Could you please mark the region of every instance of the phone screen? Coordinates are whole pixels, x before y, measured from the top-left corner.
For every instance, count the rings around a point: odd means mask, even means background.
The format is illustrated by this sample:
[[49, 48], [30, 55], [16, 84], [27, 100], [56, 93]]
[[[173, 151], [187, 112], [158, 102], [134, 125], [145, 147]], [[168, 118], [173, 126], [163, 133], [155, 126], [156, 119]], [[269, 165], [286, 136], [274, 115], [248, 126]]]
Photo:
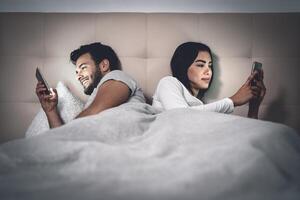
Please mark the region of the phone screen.
[[260, 72], [262, 68], [262, 63], [255, 61], [254, 61], [252, 65], [252, 69], [251, 72], [252, 74], [255, 70], [256, 71]]
[[252, 68], [251, 73], [254, 73], [256, 71], [258, 72], [255, 76], [253, 80], [251, 81], [251, 85], [254, 86], [256, 85], [256, 81], [259, 80], [259, 79], [261, 75], [262, 67], [262, 63], [255, 61], [254, 61], [252, 65]]
[[50, 93], [50, 88], [48, 84], [41, 73], [38, 67], [36, 69], [36, 76], [37, 80], [43, 83], [47, 89], [47, 91], [45, 91], [45, 94], [49, 95], [51, 92]]

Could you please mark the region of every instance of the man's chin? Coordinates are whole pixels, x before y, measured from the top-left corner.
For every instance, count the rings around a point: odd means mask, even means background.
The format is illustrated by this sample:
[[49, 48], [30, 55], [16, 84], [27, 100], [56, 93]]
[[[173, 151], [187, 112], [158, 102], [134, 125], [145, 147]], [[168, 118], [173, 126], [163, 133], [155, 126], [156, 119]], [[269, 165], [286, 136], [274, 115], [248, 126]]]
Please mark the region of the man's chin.
[[94, 80], [90, 82], [90, 84], [86, 87], [84, 87], [84, 93], [87, 95], [91, 95], [95, 88], [97, 88], [98, 85], [102, 77], [102, 75], [101, 77], [98, 73], [98, 75], [95, 75]]
[[87, 95], [91, 95], [94, 89], [94, 86], [93, 88], [91, 84], [90, 86], [89, 86], [85, 88], [84, 89], [84, 93]]

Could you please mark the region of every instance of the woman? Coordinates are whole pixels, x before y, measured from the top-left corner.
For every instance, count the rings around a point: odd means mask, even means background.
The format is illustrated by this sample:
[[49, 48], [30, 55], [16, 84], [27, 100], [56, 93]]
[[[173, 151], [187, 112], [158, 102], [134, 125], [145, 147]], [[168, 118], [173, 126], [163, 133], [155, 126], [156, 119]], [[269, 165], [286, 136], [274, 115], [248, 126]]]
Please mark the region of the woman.
[[266, 91], [263, 81], [263, 70], [259, 73], [256, 71], [249, 76], [247, 80], [236, 93], [232, 96], [212, 103], [206, 104], [203, 103], [202, 99], [205, 93], [209, 88], [213, 79], [213, 67], [212, 54], [210, 48], [204, 44], [193, 42], [186, 42], [177, 47], [171, 60], [171, 68], [173, 76], [169, 76], [165, 77], [160, 80], [154, 95], [152, 106], [166, 110], [177, 108], [185, 108], [189, 107], [195, 109], [206, 111], [211, 111], [225, 113], [233, 113], [234, 107], [243, 105], [249, 102], [249, 106], [248, 117], [257, 119], [258, 115], [259, 107], [265, 95]]

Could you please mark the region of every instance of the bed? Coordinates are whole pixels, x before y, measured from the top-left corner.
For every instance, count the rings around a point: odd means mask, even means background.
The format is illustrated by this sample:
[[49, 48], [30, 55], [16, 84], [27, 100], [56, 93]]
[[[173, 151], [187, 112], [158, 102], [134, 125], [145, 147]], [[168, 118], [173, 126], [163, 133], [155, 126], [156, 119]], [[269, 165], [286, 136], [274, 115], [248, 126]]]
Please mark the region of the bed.
[[211, 112], [201, 112], [190, 109], [176, 109], [162, 112], [144, 103], [128, 103], [121, 106], [108, 110], [96, 115], [74, 120], [62, 127], [50, 130], [38, 135], [6, 143], [0, 146], [0, 195], [2, 199], [232, 199], [300, 199], [300, 138], [296, 131], [282, 124]]
[[[0, 88], [1, 133], [0, 144], [0, 199], [182, 199], [300, 199], [300, 176], [299, 99], [299, 67], [299, 13], [281, 14], [234, 14], [94, 13], [90, 14], [34, 13], [0, 13], [0, 58], [1, 71], [0, 84], [11, 86]], [[208, 112], [201, 112], [189, 109], [178, 109], [162, 112], [150, 106], [151, 97], [160, 78], [170, 74], [169, 63], [172, 54], [177, 45], [186, 41], [200, 41], [206, 43], [214, 50], [215, 78], [212, 89], [207, 96], [207, 102], [232, 95], [248, 77], [252, 61], [256, 60], [263, 63], [267, 93], [260, 110], [259, 120], [246, 118], [247, 106], [237, 108], [231, 115]], [[73, 120], [82, 107], [87, 98], [75, 78], [74, 67], [69, 61], [69, 53], [79, 45], [99, 41], [112, 46], [116, 51], [123, 65], [123, 70], [134, 78], [142, 88], [148, 100], [147, 103], [126, 104], [106, 111], [94, 116]], [[66, 85], [67, 100], [61, 100], [62, 113], [67, 113], [64, 118], [67, 125], [49, 131], [34, 92], [36, 81], [34, 75], [36, 66], [39, 66], [51, 86], [55, 87], [60, 80]], [[76, 101], [79, 107], [70, 115], [70, 109], [63, 109], [65, 104]], [[41, 134], [33, 134], [29, 137], [24, 138], [26, 131], [38, 129]], [[80, 98], [72, 102], [68, 99], [75, 96]], [[106, 27], [105, 31], [100, 27]]]

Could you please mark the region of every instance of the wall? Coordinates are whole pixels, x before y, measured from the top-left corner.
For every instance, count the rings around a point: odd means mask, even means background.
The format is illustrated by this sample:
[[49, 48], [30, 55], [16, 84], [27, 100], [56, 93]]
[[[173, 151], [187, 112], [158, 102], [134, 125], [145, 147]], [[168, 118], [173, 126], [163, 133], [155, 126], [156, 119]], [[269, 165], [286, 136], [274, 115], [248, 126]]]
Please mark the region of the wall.
[[[29, 13], [1, 13], [0, 18], [0, 93], [1, 133], [0, 138], [1, 142], [16, 138], [22, 137], [35, 114], [39, 109], [39, 104], [34, 92], [36, 81], [34, 76], [36, 65], [42, 69], [51, 86], [54, 87], [59, 80], [63, 80], [75, 94], [79, 95], [82, 99], [86, 99], [79, 84], [75, 79], [74, 67], [69, 61], [69, 53], [82, 44], [99, 41], [112, 46], [118, 54], [123, 64], [123, 69], [135, 78], [142, 87], [148, 97], [152, 95], [159, 79], [164, 76], [170, 74], [169, 63], [171, 55], [179, 44], [186, 41], [200, 41], [210, 45], [215, 55], [215, 63], [216, 71], [214, 85], [208, 95], [208, 101], [233, 95], [246, 80], [250, 72], [252, 61], [256, 60], [262, 62], [265, 73], [265, 82], [267, 89], [267, 94], [262, 104], [260, 112], [260, 119], [283, 123], [300, 130], [299, 122], [300, 116], [299, 70], [300, 52], [300, 13], [280, 14], [176, 14], [109, 13], [87, 14]], [[247, 111], [247, 105], [236, 109], [234, 114], [245, 116]]]
[[300, 0], [222, 0], [146, 0], [84, 0], [84, 4], [82, 0], [5, 0], [0, 0], [0, 12], [60, 12], [64, 13], [68, 12], [75, 13], [89, 13], [93, 12], [97, 13], [110, 12], [136, 12], [149, 13], [153, 12], [157, 13], [159, 12], [178, 13], [262, 13], [269, 13], [296, 12], [300, 12]]

